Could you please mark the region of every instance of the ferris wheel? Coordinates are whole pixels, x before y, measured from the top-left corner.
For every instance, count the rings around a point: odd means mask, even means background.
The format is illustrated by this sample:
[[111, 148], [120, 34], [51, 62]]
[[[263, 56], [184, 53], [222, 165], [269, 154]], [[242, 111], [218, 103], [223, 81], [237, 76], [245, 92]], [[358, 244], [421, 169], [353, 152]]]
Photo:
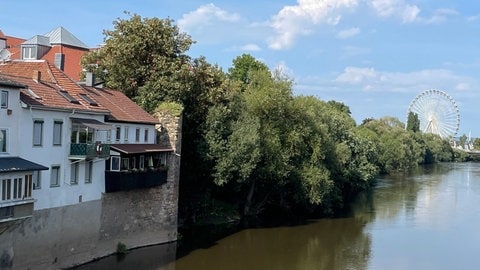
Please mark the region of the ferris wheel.
[[427, 133], [431, 133], [436, 134], [443, 138], [451, 138], [455, 136], [459, 128], [460, 116], [458, 107], [453, 98], [445, 92], [438, 90], [426, 90], [415, 97], [411, 103], [407, 112], [407, 119], [410, 112], [417, 114], [420, 122], [420, 131]]

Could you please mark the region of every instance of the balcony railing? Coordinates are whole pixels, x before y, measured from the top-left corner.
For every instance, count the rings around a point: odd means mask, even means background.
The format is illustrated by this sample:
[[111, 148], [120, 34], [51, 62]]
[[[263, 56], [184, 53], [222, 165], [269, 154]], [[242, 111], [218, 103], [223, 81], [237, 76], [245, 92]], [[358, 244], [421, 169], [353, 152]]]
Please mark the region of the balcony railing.
[[109, 144], [87, 143], [71, 143], [70, 150], [70, 156], [76, 157], [91, 158], [99, 157], [100, 158], [105, 158], [109, 156], [110, 154], [110, 146]]
[[124, 191], [136, 189], [155, 187], [167, 182], [167, 169], [157, 169], [159, 170], [131, 171], [105, 171], [105, 191], [107, 192]]

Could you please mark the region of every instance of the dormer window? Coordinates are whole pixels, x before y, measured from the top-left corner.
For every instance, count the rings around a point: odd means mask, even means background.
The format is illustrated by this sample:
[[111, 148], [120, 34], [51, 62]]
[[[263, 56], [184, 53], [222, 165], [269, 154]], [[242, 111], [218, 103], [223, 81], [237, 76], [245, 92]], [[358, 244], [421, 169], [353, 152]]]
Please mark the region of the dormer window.
[[37, 50], [36, 46], [22, 46], [22, 59], [27, 60], [33, 60], [37, 59]]

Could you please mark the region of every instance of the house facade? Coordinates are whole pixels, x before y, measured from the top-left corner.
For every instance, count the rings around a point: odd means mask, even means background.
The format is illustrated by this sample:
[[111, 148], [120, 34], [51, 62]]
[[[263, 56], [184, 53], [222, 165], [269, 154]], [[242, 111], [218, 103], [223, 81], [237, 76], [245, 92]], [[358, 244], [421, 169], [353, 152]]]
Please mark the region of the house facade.
[[[180, 154], [174, 143], [156, 143], [156, 125], [160, 124], [159, 120], [146, 112], [120, 92], [87, 82], [78, 83], [47, 60], [13, 60], [0, 64], [0, 91], [2, 99], [0, 113], [0, 180], [11, 179], [8, 183], [0, 184], [0, 255], [15, 269], [55, 269], [68, 267], [113, 253], [118, 242], [124, 243], [129, 248], [174, 241], [177, 237], [177, 209]], [[178, 124], [170, 133], [180, 133]]]

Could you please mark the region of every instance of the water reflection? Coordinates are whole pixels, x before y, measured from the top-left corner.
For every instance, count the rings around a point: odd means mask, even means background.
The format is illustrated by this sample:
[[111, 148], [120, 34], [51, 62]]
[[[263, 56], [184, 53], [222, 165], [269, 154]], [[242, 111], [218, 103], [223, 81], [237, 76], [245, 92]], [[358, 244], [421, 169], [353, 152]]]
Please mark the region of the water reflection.
[[[343, 218], [313, 220], [303, 225], [268, 228], [256, 228], [237, 231], [228, 230], [216, 232], [215, 238], [209, 238], [207, 232], [193, 231], [191, 235], [184, 233], [185, 240], [199, 240], [193, 249], [186, 248], [185, 241], [179, 242], [177, 247], [177, 260], [167, 259], [160, 263], [161, 251], [157, 250], [150, 254], [142, 254], [135, 260], [135, 252], [130, 253], [120, 265], [114, 261], [95, 268], [80, 268], [84, 269], [129, 269], [133, 268], [142, 269], [176, 270], [205, 269], [246, 269], [250, 270], [263, 269], [289, 270], [296, 269], [308, 270], [325, 269], [477, 269], [480, 264], [480, 245], [480, 173], [480, 163], [449, 163], [425, 168], [408, 175], [401, 174], [381, 178], [373, 191], [359, 196], [352, 209], [351, 215]], [[151, 264], [141, 268], [134, 260], [147, 261], [155, 261], [157, 265]]]
[[195, 250], [176, 261], [176, 270], [191, 269], [251, 269], [340, 269], [365, 268], [368, 263], [370, 244], [369, 236], [363, 232], [364, 223], [362, 219], [356, 218], [343, 218], [341, 219], [323, 219], [304, 225], [288, 227], [249, 229], [241, 231], [220, 240], [214, 245], [206, 249]]

